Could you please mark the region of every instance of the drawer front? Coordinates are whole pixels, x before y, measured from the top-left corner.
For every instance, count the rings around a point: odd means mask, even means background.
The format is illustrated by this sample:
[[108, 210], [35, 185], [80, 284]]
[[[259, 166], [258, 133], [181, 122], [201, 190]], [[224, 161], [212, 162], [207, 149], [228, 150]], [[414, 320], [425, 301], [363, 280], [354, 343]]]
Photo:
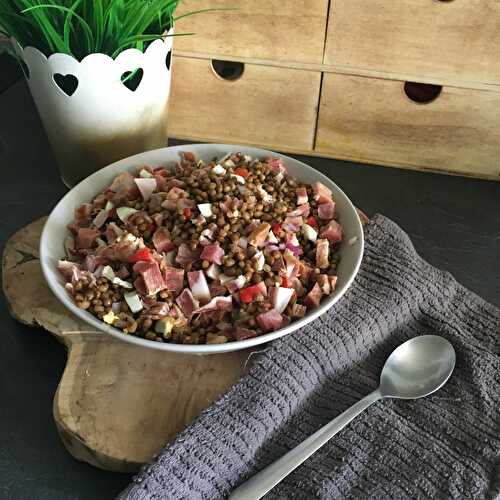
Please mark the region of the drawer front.
[[321, 77], [321, 72], [307, 71], [247, 64], [240, 78], [232, 81], [226, 80], [216, 74], [210, 60], [179, 57], [175, 56], [173, 63], [173, 78], [168, 121], [169, 134], [171, 137], [200, 139], [262, 145], [270, 147], [284, 147], [305, 150], [312, 150]]
[[177, 16], [190, 11], [206, 8], [231, 8], [235, 10], [202, 13], [181, 19], [176, 25], [176, 33], [195, 32], [193, 36], [178, 37], [175, 41], [174, 50], [208, 54], [220, 57], [225, 55], [237, 58], [253, 58], [306, 63], [322, 63], [328, 10], [328, 0], [184, 0], [180, 3]]
[[[325, 74], [322, 89], [317, 138], [315, 151], [339, 157], [368, 162], [397, 165], [418, 168], [427, 168], [500, 179], [500, 93], [451, 87], [444, 87], [438, 97], [426, 104], [414, 102], [406, 95], [405, 82], [332, 74]], [[407, 90], [412, 97], [418, 96], [419, 87], [411, 85]]]
[[430, 0], [332, 0], [325, 58], [327, 64], [352, 67], [405, 75], [415, 75], [421, 78], [444, 78], [452, 80], [500, 84], [500, 0], [454, 0], [450, 1]]

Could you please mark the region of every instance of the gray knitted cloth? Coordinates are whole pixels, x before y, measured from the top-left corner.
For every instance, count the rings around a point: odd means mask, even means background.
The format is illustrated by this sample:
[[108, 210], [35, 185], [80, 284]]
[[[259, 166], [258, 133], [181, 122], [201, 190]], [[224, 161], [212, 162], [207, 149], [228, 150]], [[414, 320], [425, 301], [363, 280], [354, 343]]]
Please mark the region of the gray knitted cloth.
[[157, 457], [152, 464], [144, 468], [119, 498], [123, 500], [166, 499], [222, 499], [247, 478], [282, 455], [375, 388], [385, 359], [398, 345], [415, 336], [426, 334], [441, 334], [454, 345], [457, 355], [456, 369], [447, 385], [432, 396], [415, 401], [385, 400], [374, 404], [268, 494], [265, 498], [326, 499], [475, 498], [500, 498], [500, 487], [495, 476], [500, 466], [500, 359], [499, 355], [500, 311], [457, 283], [450, 274], [434, 269], [417, 255], [407, 235], [395, 223], [377, 215], [366, 227], [366, 250], [361, 270], [353, 286], [332, 310], [305, 328], [273, 343], [256, 361], [246, 375], [224, 396], [207, 410]]

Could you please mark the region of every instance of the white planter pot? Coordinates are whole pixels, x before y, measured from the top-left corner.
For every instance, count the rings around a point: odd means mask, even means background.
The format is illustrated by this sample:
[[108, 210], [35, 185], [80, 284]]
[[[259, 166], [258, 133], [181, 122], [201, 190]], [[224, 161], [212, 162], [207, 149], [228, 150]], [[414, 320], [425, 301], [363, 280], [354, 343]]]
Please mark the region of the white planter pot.
[[[171, 76], [170, 65], [173, 36], [151, 42], [144, 53], [136, 49], [126, 49], [114, 59], [104, 54], [90, 54], [80, 62], [68, 55], [59, 53], [47, 57], [34, 47], [22, 48], [16, 41], [12, 40], [15, 50], [27, 67], [26, 76], [30, 89], [58, 163], [63, 181], [70, 187], [100, 168], [130, 155], [164, 146], [167, 141], [167, 118]], [[137, 88], [131, 91], [122, 81], [122, 75], [138, 68], [143, 69], [143, 76]]]

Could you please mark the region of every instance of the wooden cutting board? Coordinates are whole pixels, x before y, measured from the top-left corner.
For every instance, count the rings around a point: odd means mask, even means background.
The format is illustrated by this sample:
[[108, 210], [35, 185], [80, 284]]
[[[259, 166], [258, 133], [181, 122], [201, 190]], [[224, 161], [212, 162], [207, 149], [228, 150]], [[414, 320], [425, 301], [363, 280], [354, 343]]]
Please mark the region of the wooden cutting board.
[[[53, 409], [55, 422], [64, 445], [75, 458], [106, 470], [122, 472], [132, 472], [151, 459], [169, 441], [242, 376], [249, 362], [251, 354], [263, 350], [265, 346], [232, 353], [208, 355], [182, 355], [133, 346], [94, 330], [71, 313], [58, 301], [45, 283], [38, 257], [39, 240], [46, 217], [30, 224], [13, 235], [6, 244], [3, 255], [3, 289], [13, 317], [29, 326], [44, 328], [65, 345], [68, 351], [67, 363], [54, 398]], [[358, 210], [362, 224], [367, 223], [368, 217]]]
[[38, 258], [39, 238], [46, 218], [42, 218], [17, 232], [7, 242], [3, 256], [3, 288], [13, 316], [24, 324], [44, 328], [66, 346], [68, 353], [67, 363], [54, 398], [53, 410], [56, 426], [67, 449], [77, 459], [107, 470], [125, 472], [135, 471], [148, 460], [242, 375], [251, 350], [205, 356], [193, 355], [182, 355], [133, 346], [96, 331], [70, 313], [55, 297], [45, 283]]

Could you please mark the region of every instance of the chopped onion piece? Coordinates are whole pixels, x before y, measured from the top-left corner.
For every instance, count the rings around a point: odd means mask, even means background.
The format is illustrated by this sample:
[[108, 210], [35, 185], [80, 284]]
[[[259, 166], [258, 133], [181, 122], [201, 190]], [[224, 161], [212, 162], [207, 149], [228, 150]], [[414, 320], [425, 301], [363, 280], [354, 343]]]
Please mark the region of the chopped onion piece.
[[235, 167], [235, 166], [234, 162], [230, 159], [229, 159], [224, 162], [224, 164], [225, 166], [231, 168]]
[[270, 231], [267, 238], [267, 241], [271, 243], [278, 243], [278, 240], [274, 234], [273, 231]]
[[144, 201], [148, 201], [153, 193], [157, 187], [157, 182], [155, 178], [138, 178], [134, 179], [135, 182]]
[[124, 293], [124, 298], [126, 302], [132, 313], [136, 313], [142, 310], [143, 309], [143, 305], [138, 294], [135, 292]]
[[102, 209], [96, 216], [93, 220], [92, 223], [98, 229], [102, 227], [106, 221], [109, 215], [109, 211], [105, 209]]
[[275, 176], [275, 180], [279, 183], [283, 180], [284, 176], [282, 172], [280, 172]]
[[246, 163], [250, 163], [252, 161], [252, 157], [248, 155], [244, 155], [244, 160]]
[[107, 201], [105, 208], [105, 210], [109, 211], [110, 210], [114, 208], [114, 205], [111, 201]]
[[202, 204], [199, 204], [197, 205], [200, 212], [204, 217], [210, 217], [213, 215], [211, 203], [206, 203]]
[[120, 207], [116, 210], [119, 218], [124, 222], [126, 222], [127, 218], [132, 215], [132, 214], [137, 212], [137, 210], [133, 208], [129, 207]]
[[102, 270], [101, 275], [111, 281], [115, 278], [115, 274], [111, 266], [107, 265]]
[[223, 175], [226, 173], [226, 169], [225, 169], [219, 164], [216, 165], [216, 166], [212, 168], [212, 172], [213, 172], [218, 175]]
[[287, 306], [294, 292], [293, 288], [278, 287], [270, 288], [270, 293], [271, 301], [274, 307], [279, 313], [283, 313]]
[[104, 240], [98, 237], [97, 239], [96, 237], [96, 241], [99, 247], [102, 247], [107, 245]]
[[120, 286], [127, 289], [132, 289], [133, 287], [134, 286], [130, 283], [119, 278], [120, 277], [114, 277], [112, 281], [113, 284]]
[[316, 242], [318, 233], [317, 232], [313, 227], [306, 223], [302, 225], [302, 230], [305, 237], [307, 239], [313, 242]]
[[262, 251], [259, 251], [251, 258], [257, 262], [257, 269], [254, 270], [258, 271], [262, 271], [263, 268], [265, 264], [265, 259], [264, 255]]
[[206, 271], [206, 275], [210, 278], [215, 280], [216, 279], [220, 277], [221, 273], [220, 269], [218, 265], [214, 263], [212, 263], [208, 268]]
[[239, 184], [245, 184], [246, 182], [244, 178], [244, 177], [241, 176], [236, 174], [230, 174], [231, 177], [234, 177]]
[[243, 237], [240, 237], [238, 241], [238, 246], [242, 248], [242, 249], [246, 249], [248, 246], [248, 242], [247, 238]]

